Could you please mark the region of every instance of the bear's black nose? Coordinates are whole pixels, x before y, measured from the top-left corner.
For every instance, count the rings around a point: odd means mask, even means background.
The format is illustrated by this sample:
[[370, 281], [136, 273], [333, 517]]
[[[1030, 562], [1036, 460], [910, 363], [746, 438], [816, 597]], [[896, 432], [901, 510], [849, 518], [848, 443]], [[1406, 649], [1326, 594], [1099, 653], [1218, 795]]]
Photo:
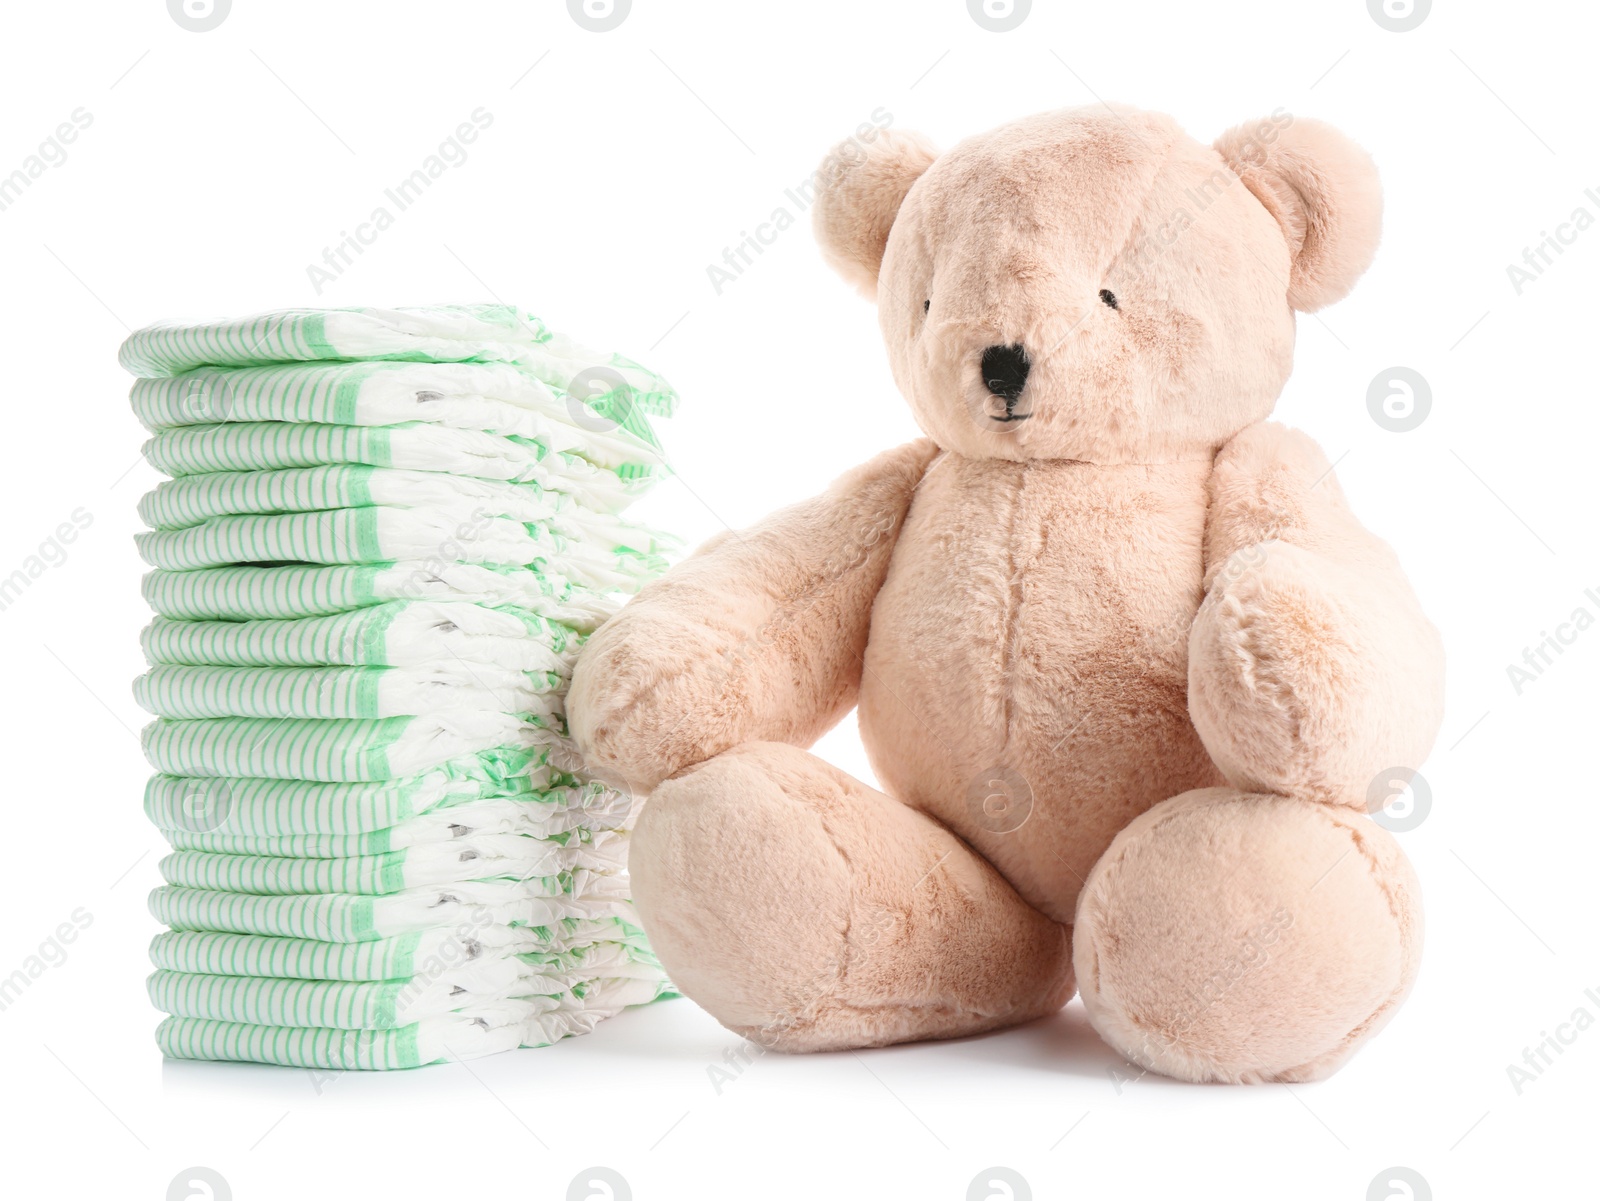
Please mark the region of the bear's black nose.
[[990, 393], [1006, 401], [1008, 409], [1015, 404], [1024, 388], [1030, 369], [1030, 362], [1024, 349], [1020, 344], [990, 346], [983, 352], [981, 363], [981, 371], [985, 385]]

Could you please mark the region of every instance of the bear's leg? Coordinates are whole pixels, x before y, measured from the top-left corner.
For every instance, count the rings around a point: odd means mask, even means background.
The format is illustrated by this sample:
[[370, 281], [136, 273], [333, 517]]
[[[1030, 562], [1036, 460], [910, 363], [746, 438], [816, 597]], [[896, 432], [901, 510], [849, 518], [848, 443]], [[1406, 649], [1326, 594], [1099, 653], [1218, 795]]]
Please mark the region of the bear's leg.
[[785, 744], [754, 742], [735, 747], [659, 785], [642, 809], [629, 856], [637, 909], [655, 950], [676, 985], [732, 1031], [769, 1049], [800, 1051], [854, 1048], [973, 1034], [1056, 1012], [1073, 996], [1070, 931], [1027, 905], [997, 872], [947, 829], [802, 750]]
[[1288, 797], [1212, 787], [1186, 793], [1152, 807], [1119, 834], [1091, 872], [1079, 899], [1074, 934], [1077, 977], [1090, 1021], [1105, 1040], [1132, 1062], [1165, 1075], [1192, 1081], [1251, 1082], [1313, 1080], [1329, 1074], [1392, 1015], [1410, 988], [1418, 966], [1422, 929], [1419, 889], [1411, 868], [1392, 836], [1359, 810]]

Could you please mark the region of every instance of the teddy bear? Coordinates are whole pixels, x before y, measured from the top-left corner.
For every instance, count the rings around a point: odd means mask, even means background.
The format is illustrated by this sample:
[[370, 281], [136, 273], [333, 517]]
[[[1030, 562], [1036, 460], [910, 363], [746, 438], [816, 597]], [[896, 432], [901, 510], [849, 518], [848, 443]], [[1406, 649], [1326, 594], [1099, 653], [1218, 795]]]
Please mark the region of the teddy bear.
[[[1370, 816], [1371, 786], [1422, 764], [1442, 722], [1443, 650], [1391, 549], [1354, 517], [1325, 455], [1308, 436], [1267, 420], [1290, 372], [1297, 317], [1343, 298], [1372, 260], [1381, 230], [1381, 193], [1371, 157], [1333, 127], [1280, 111], [1201, 144], [1165, 115], [1104, 104], [1029, 116], [938, 153], [923, 137], [892, 128], [824, 159], [812, 215], [824, 258], [876, 306], [893, 376], [925, 437], [878, 455], [815, 497], [710, 541], [631, 600], [582, 650], [568, 695], [568, 727], [591, 769], [644, 794], [629, 859], [638, 916], [675, 985], [730, 1030], [771, 1050], [805, 1052], [974, 1035], [1054, 1014], [1078, 994], [1099, 1037], [1138, 1068], [1193, 1082], [1300, 1082], [1329, 1075], [1394, 1015], [1416, 976], [1423, 929], [1418, 881], [1394, 837]], [[878, 788], [837, 769], [806, 749], [854, 708]]]

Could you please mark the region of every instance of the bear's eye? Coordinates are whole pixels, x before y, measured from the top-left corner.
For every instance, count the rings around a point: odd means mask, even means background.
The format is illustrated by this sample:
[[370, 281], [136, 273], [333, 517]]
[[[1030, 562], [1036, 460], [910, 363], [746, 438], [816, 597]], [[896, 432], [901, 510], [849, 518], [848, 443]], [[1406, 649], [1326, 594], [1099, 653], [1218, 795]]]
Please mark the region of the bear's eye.
[[926, 316], [931, 308], [931, 299], [925, 299], [923, 311]]
[[1099, 297], [1103, 303], [1115, 311], [1119, 308], [1118, 300], [1114, 293], [1107, 289], [1102, 289], [1099, 293]]

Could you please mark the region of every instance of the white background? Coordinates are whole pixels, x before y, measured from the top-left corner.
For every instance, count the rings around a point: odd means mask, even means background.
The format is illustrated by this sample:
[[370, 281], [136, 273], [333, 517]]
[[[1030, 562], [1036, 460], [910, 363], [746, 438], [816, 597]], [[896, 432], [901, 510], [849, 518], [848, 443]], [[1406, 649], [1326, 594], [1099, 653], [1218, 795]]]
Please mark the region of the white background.
[[[93, 922], [0, 1018], [11, 1112], [5, 1124], [7, 1194], [161, 1199], [181, 1168], [218, 1171], [236, 1198], [497, 1196], [560, 1199], [580, 1168], [619, 1170], [635, 1197], [964, 1197], [979, 1170], [999, 1164], [1023, 1175], [1035, 1196], [1363, 1198], [1383, 1168], [1409, 1166], [1437, 1198], [1569, 1195], [1592, 1187], [1600, 1030], [1587, 1030], [1519, 1096], [1506, 1069], [1581, 1006], [1600, 1019], [1595, 913], [1597, 629], [1517, 695], [1505, 668], [1581, 605], [1600, 617], [1595, 515], [1597, 230], [1587, 230], [1519, 296], [1505, 269], [1580, 206], [1600, 217], [1592, 5], [1442, 3], [1412, 32], [1386, 32], [1359, 1], [1036, 5], [1015, 32], [985, 32], [958, 0], [781, 4], [641, 1], [614, 32], [582, 30], [559, 0], [441, 4], [241, 0], [213, 32], [182, 30], [158, 0], [8, 5], [0, 110], [0, 176], [17, 167], [80, 106], [93, 123], [0, 217], [7, 432], [0, 576], [18, 567], [79, 508], [93, 523], [0, 617], [6, 660], [7, 853], [0, 976], [19, 966], [78, 908]], [[1425, 774], [1434, 808], [1403, 840], [1425, 883], [1430, 931], [1417, 991], [1390, 1028], [1331, 1081], [1308, 1086], [1195, 1087], [1129, 1074], [1072, 1008], [1032, 1027], [966, 1042], [757, 1062], [718, 1094], [707, 1071], [736, 1040], [685, 1000], [624, 1015], [588, 1038], [463, 1065], [339, 1079], [318, 1092], [299, 1070], [161, 1062], [142, 981], [160, 842], [139, 811], [143, 766], [129, 681], [141, 670], [134, 503], [152, 484], [114, 351], [128, 330], [160, 318], [229, 316], [276, 307], [514, 300], [584, 340], [616, 346], [664, 372], [683, 392], [682, 416], [662, 426], [680, 473], [639, 510], [694, 541], [817, 491], [839, 471], [916, 432], [889, 379], [872, 310], [827, 271], [787, 190], [877, 107], [944, 143], [1034, 111], [1106, 98], [1171, 112], [1201, 139], [1279, 107], [1333, 121], [1374, 152], [1387, 188], [1386, 234], [1376, 265], [1348, 300], [1302, 323], [1296, 371], [1277, 412], [1325, 445], [1358, 512], [1397, 547], [1450, 650], [1449, 714]], [[469, 154], [319, 295], [306, 270], [479, 105], [494, 117]], [[1368, 416], [1367, 384], [1395, 364], [1423, 373], [1434, 403], [1420, 429], [1392, 434]], [[801, 219], [718, 296], [706, 268], [781, 205]], [[819, 748], [850, 771], [867, 772], [850, 722]]]

